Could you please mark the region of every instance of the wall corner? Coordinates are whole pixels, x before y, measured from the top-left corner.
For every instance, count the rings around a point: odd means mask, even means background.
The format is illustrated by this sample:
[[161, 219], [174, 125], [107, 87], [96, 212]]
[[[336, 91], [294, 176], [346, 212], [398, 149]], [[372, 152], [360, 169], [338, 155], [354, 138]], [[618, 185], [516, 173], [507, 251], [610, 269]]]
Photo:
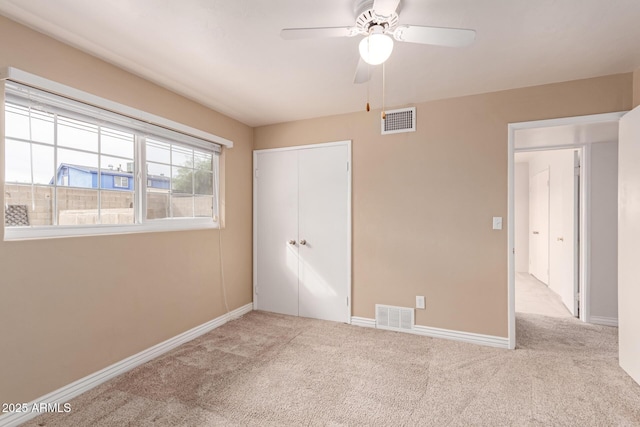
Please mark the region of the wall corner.
[[634, 108], [640, 105], [640, 67], [633, 72], [633, 98], [632, 96], [633, 108]]

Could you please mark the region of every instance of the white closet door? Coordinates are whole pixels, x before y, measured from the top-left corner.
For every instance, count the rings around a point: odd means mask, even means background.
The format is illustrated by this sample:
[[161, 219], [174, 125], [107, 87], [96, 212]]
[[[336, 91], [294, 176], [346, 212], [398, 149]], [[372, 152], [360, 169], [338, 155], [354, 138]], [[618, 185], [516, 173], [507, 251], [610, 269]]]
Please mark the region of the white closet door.
[[348, 232], [348, 207], [350, 202], [348, 191], [348, 148], [344, 145], [299, 150], [299, 253], [300, 257], [299, 292], [299, 316], [344, 322], [348, 322], [347, 304], [349, 275]]
[[255, 204], [257, 233], [256, 238], [256, 295], [257, 309], [291, 315], [298, 315], [298, 172], [298, 153], [295, 151], [259, 152], [256, 158], [257, 175]]
[[530, 245], [530, 257], [531, 261], [530, 272], [539, 280], [548, 285], [549, 283], [549, 170], [545, 169], [532, 177], [530, 184], [530, 222], [531, 226]]

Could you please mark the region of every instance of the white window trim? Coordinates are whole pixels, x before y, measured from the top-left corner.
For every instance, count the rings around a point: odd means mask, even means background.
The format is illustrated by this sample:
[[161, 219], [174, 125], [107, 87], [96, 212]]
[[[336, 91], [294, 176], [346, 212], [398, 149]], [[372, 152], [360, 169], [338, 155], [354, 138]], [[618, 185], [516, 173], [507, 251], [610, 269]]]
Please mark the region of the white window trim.
[[[122, 225], [53, 226], [9, 227], [4, 226], [4, 241], [24, 240], [82, 236], [125, 234], [148, 232], [182, 231], [204, 229], [215, 229], [221, 227], [218, 218], [200, 217], [193, 218], [173, 218], [146, 220], [139, 223]], [[224, 138], [121, 104], [91, 94], [23, 71], [12, 67], [0, 68], [0, 81], [8, 80], [27, 85], [100, 108], [173, 130], [218, 144], [228, 148], [233, 147], [233, 142]], [[143, 208], [146, 200], [137, 200], [137, 207], [141, 210], [140, 215], [144, 214]], [[144, 152], [137, 143], [136, 155], [140, 156]], [[135, 192], [140, 199], [145, 192], [142, 188]], [[145, 180], [141, 180], [137, 185], [146, 184], [146, 174], [143, 173]], [[2, 134], [1, 149], [4, 150], [4, 136]], [[215, 185], [219, 185], [219, 168], [217, 169], [218, 177]], [[140, 164], [144, 164], [144, 155], [140, 158]], [[5, 111], [3, 102], [1, 111]], [[213, 190], [219, 193], [220, 188]], [[146, 189], [146, 185], [141, 186]]]
[[155, 219], [151, 221], [139, 224], [113, 225], [75, 226], [53, 226], [31, 227], [5, 227], [4, 236], [4, 241], [17, 240], [26, 240], [81, 236], [111, 235], [118, 234], [127, 234], [151, 232], [184, 231], [192, 230], [213, 229], [219, 228], [219, 223], [211, 218], [177, 218]]
[[103, 98], [38, 76], [12, 67], [0, 68], [0, 80], [8, 80], [27, 85], [55, 94], [59, 95], [106, 110], [134, 118], [141, 121], [163, 127], [201, 139], [225, 146], [227, 148], [233, 148], [233, 142], [224, 138], [174, 121]]

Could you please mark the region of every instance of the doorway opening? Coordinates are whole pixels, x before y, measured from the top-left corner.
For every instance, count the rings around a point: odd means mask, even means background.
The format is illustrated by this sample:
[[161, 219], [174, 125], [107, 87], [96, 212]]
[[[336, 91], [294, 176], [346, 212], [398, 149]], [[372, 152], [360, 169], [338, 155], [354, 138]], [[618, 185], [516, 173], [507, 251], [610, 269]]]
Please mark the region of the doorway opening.
[[[544, 220], [544, 207], [537, 213], [533, 228], [526, 227], [529, 237], [536, 236], [532, 247], [536, 252], [535, 257], [544, 257], [534, 268], [536, 280], [553, 282], [553, 264], [559, 262], [555, 257], [549, 257], [549, 273], [545, 273], [544, 247], [552, 248], [564, 250], [564, 258], [574, 260], [569, 263], [565, 261], [560, 268], [560, 277], [564, 274], [564, 297], [557, 292], [561, 302], [571, 314], [583, 321], [617, 326], [617, 154], [618, 122], [625, 112], [612, 113], [508, 124], [508, 328], [509, 348], [516, 348], [516, 246], [515, 187], [516, 153], [560, 152], [566, 150], [565, 154], [580, 162], [579, 173], [572, 186], [564, 185], [564, 192], [570, 187], [574, 197], [562, 196], [563, 210], [573, 212], [572, 232], [563, 222], [561, 228], [547, 229]], [[537, 182], [534, 197], [545, 199], [543, 184], [546, 177], [544, 173], [530, 180]], [[597, 307], [592, 304], [591, 293], [597, 293]], [[521, 244], [517, 255], [523, 255]], [[566, 286], [567, 279], [574, 287]], [[551, 203], [552, 194], [550, 190], [548, 198]], [[548, 171], [553, 175], [552, 169], [547, 166]], [[561, 189], [555, 194], [563, 194]], [[547, 233], [546, 239], [541, 230]]]
[[516, 150], [514, 167], [515, 275], [516, 312], [535, 314], [553, 317], [579, 317], [580, 226], [580, 160], [583, 148], [528, 151]]

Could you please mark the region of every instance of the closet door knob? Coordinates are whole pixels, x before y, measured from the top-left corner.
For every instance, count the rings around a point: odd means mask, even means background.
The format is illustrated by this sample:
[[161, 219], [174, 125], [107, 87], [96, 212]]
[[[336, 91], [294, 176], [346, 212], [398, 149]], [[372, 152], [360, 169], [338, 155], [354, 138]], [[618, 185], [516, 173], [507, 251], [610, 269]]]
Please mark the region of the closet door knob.
[[291, 245], [295, 245], [296, 243], [296, 241], [294, 240], [290, 240], [287, 242]]
[[305, 241], [304, 239], [299, 241], [300, 245], [304, 245], [302, 246], [306, 245], [307, 241], [306, 243], [306, 239]]

